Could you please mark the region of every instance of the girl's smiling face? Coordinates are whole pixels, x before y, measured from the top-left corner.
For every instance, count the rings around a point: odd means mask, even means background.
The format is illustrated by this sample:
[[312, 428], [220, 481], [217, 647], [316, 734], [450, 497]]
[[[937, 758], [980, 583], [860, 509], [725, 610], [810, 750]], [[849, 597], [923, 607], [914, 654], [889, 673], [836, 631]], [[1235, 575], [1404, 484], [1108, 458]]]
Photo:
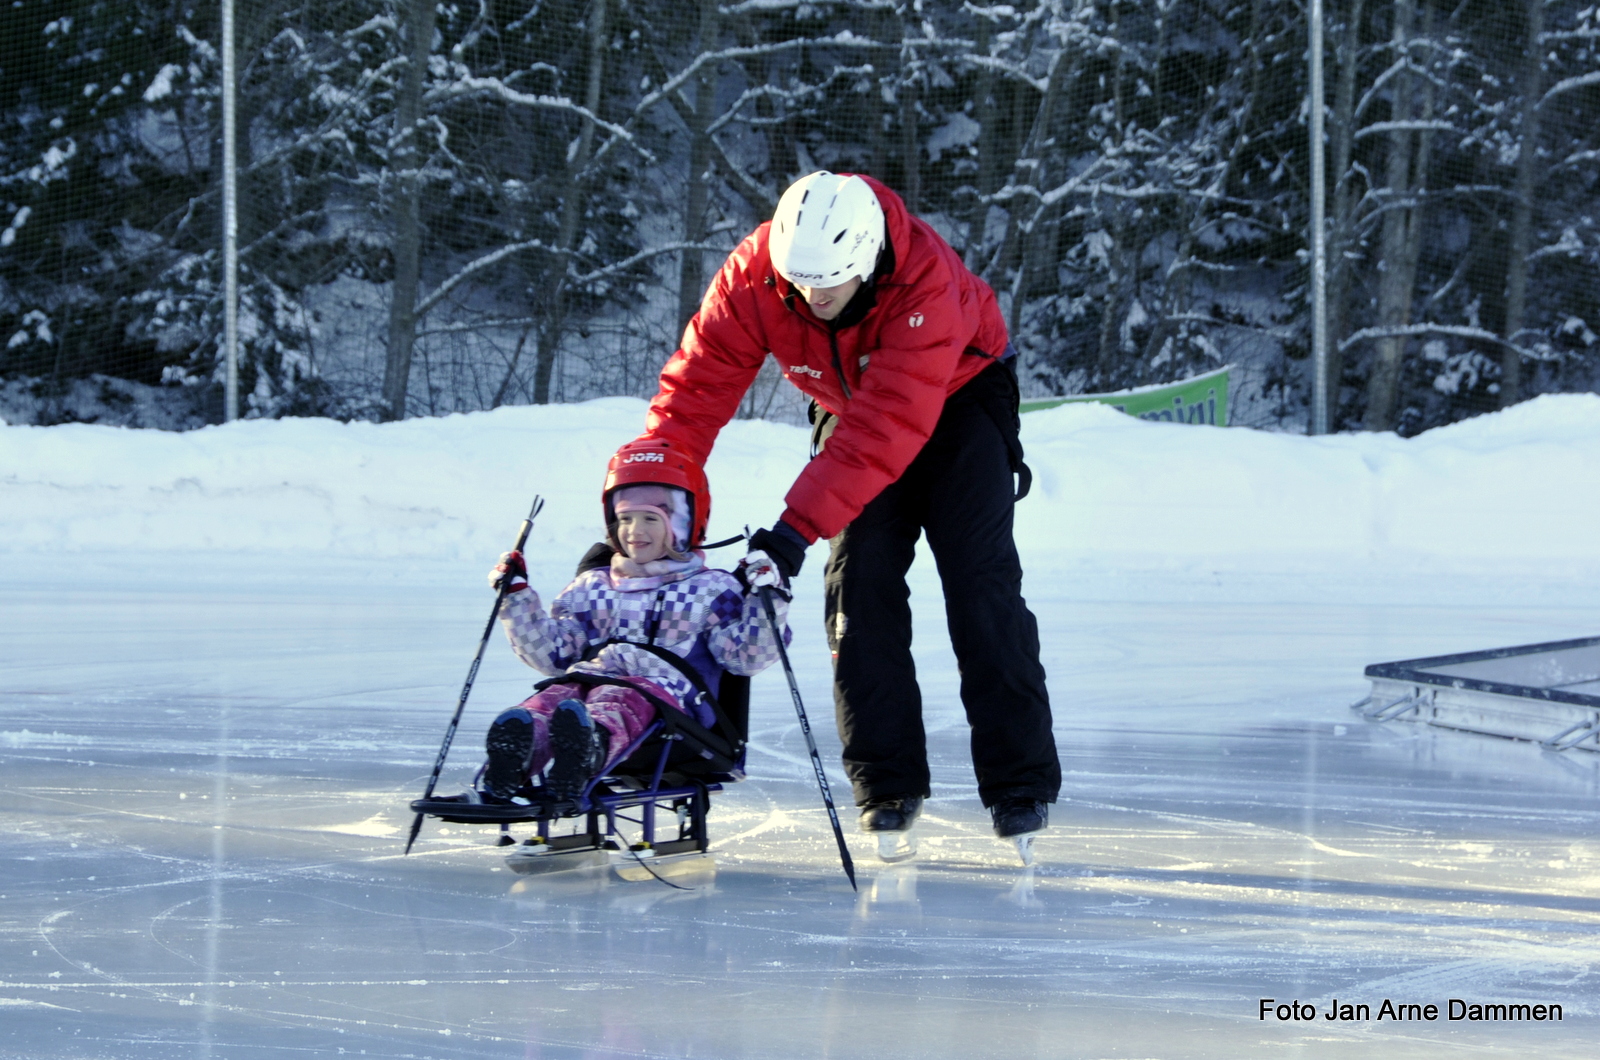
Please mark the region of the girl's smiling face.
[[630, 558], [637, 563], [645, 563], [660, 559], [665, 556], [670, 542], [670, 528], [656, 511], [633, 509], [617, 515], [617, 537]]

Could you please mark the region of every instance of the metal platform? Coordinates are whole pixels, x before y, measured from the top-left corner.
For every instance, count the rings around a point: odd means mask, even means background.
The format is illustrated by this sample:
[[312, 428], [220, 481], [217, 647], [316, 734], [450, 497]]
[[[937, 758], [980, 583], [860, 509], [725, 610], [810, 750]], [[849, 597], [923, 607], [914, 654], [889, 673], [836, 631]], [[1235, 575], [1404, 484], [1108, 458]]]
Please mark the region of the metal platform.
[[1537, 742], [1552, 752], [1579, 749], [1600, 752], [1600, 636], [1452, 655], [1369, 665], [1364, 674], [1372, 683], [1372, 694], [1351, 707], [1371, 722], [1412, 721], [1458, 730]]

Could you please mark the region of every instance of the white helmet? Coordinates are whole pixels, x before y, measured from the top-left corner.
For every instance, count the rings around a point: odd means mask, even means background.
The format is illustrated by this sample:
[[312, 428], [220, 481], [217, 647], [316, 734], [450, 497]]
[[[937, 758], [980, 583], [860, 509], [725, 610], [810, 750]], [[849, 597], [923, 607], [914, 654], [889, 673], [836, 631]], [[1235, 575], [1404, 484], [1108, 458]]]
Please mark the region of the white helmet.
[[771, 259], [776, 271], [792, 284], [810, 287], [834, 287], [858, 275], [863, 281], [871, 279], [885, 238], [884, 212], [872, 188], [858, 176], [843, 177], [824, 170], [800, 178], [786, 191], [778, 203], [770, 231], [769, 244]]

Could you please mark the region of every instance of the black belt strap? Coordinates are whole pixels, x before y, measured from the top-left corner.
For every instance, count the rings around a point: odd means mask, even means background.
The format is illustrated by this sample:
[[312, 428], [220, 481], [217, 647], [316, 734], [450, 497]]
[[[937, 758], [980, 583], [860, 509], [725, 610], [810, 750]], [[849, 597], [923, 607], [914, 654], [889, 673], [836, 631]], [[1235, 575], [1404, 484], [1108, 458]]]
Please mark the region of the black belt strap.
[[[591, 659], [606, 647], [614, 645], [628, 645], [652, 654], [676, 669], [700, 694], [711, 708], [718, 728], [730, 746], [735, 757], [742, 751], [745, 743], [744, 735], [734, 726], [702, 675], [675, 653], [658, 645], [635, 642], [621, 638], [612, 638], [590, 648], [585, 654], [585, 660]], [[565, 676], [577, 678], [583, 671], [577, 671]], [[608, 681], [603, 683], [627, 683], [624, 681]]]
[[628, 688], [641, 695], [654, 706], [665, 730], [670, 733], [685, 733], [704, 747], [704, 755], [713, 769], [727, 771], [738, 768], [736, 761], [743, 745], [729, 747], [722, 737], [703, 728], [686, 713], [663, 700], [658, 696], [626, 679], [578, 671], [574, 672], [545, 679], [535, 684], [535, 691], [542, 691], [553, 685], [565, 683], [579, 684], [591, 687], [605, 685]]

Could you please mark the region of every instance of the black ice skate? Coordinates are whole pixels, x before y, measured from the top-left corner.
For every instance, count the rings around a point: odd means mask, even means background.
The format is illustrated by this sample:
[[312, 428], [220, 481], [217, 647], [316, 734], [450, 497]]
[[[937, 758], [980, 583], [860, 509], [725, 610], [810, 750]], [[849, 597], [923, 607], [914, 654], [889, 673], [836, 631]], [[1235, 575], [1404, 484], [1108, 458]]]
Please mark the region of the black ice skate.
[[605, 752], [601, 733], [581, 701], [567, 698], [558, 704], [550, 723], [550, 742], [553, 760], [545, 785], [550, 796], [557, 800], [574, 799], [605, 764]]
[[905, 860], [915, 855], [917, 847], [912, 829], [921, 811], [923, 799], [914, 795], [872, 800], [863, 807], [859, 823], [860, 830], [878, 836], [878, 854], [881, 860], [888, 862]]
[[1031, 866], [1034, 859], [1032, 845], [1034, 837], [1048, 825], [1048, 806], [1044, 801], [1028, 797], [1004, 799], [990, 807], [995, 833], [998, 837], [1013, 839], [1023, 866]]

